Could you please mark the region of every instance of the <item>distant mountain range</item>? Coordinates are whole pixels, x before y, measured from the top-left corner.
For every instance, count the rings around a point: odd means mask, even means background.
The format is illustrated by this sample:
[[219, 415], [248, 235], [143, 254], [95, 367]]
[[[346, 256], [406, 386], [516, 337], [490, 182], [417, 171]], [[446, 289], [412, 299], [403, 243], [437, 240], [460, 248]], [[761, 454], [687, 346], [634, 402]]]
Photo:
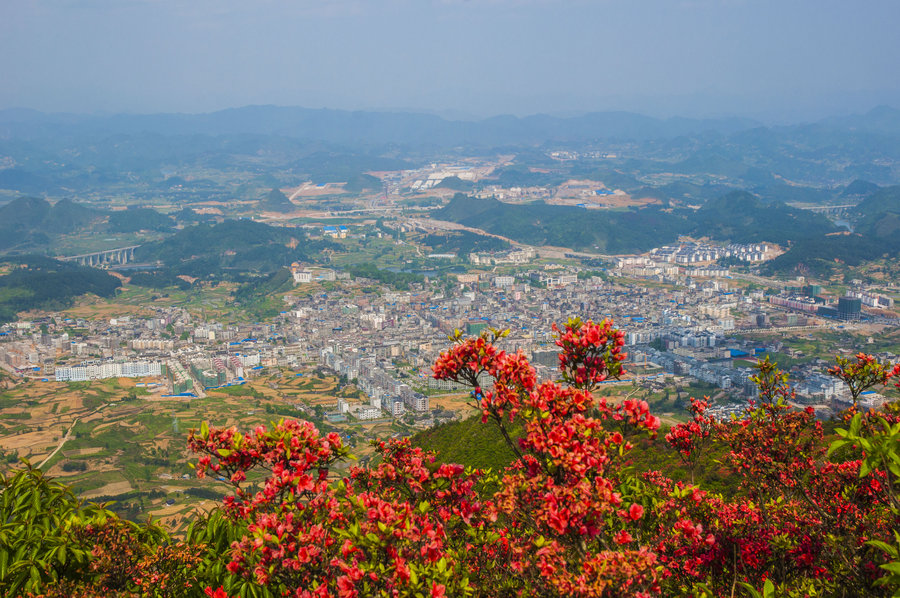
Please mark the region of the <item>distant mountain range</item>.
[[110, 135], [129, 135], [141, 133], [168, 135], [271, 135], [352, 145], [393, 143], [431, 146], [533, 144], [600, 139], [644, 139], [667, 138], [711, 132], [728, 134], [761, 126], [759, 122], [741, 118], [703, 119], [677, 118], [659, 119], [628, 112], [601, 112], [566, 118], [543, 115], [522, 117], [498, 116], [478, 121], [455, 121], [428, 114], [405, 112], [372, 112], [268, 106], [250, 106], [203, 114], [170, 114], [101, 116], [45, 113], [23, 109], [0, 110], [0, 137], [37, 138], [55, 134], [78, 136], [91, 134]]
[[[0, 191], [68, 198], [104, 190], [126, 191], [138, 202], [163, 195], [176, 203], [234, 198], [235, 173], [249, 174], [243, 199], [259, 199], [258, 191], [306, 182], [347, 182], [347, 190], [379, 189], [380, 183], [365, 176], [367, 172], [417, 168], [437, 161], [482, 155], [515, 154], [513, 166], [496, 171], [497, 184], [509, 186], [556, 183], [572, 178], [591, 178], [638, 196], [696, 205], [735, 189], [747, 189], [766, 201], [821, 203], [836, 199], [834, 191], [859, 178], [880, 185], [900, 184], [900, 110], [883, 106], [865, 114], [789, 126], [767, 127], [749, 119], [658, 119], [627, 112], [594, 113], [569, 118], [540, 115], [525, 117], [499, 116], [479, 121], [454, 121], [427, 114], [395, 112], [357, 112], [264, 106], [254, 106], [204, 114], [116, 115], [108, 116], [48, 114], [27, 110], [0, 110]], [[553, 160], [547, 151], [562, 148], [583, 152], [578, 161]], [[590, 157], [599, 147], [604, 158]]]
[[875, 108], [865, 114], [825, 119], [815, 123], [769, 128], [755, 120], [737, 117], [710, 119], [678, 118], [660, 119], [624, 111], [589, 113], [581, 116], [561, 117], [539, 114], [523, 117], [503, 115], [475, 121], [450, 120], [429, 114], [409, 112], [374, 112], [270, 106], [248, 106], [203, 114], [91, 115], [40, 112], [27, 109], [0, 109], [0, 138], [38, 138], [50, 135], [80, 136], [87, 135], [129, 135], [141, 133], [164, 135], [270, 135], [343, 144], [387, 144], [392, 143], [433, 146], [526, 144], [607, 139], [634, 140], [663, 139], [711, 133], [729, 135], [742, 131], [766, 129], [777, 133], [789, 129], [800, 129], [811, 135], [826, 131], [865, 132], [885, 136], [900, 136], [900, 110], [885, 106]]

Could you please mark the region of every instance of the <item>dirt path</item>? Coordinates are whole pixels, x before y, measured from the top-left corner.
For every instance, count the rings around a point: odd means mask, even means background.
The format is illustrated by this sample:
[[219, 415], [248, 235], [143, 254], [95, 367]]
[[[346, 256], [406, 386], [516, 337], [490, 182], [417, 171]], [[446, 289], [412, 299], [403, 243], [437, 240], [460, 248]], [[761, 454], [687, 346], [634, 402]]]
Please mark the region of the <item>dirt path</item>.
[[37, 469], [40, 469], [55, 456], [56, 453], [59, 452], [66, 442], [70, 437], [74, 428], [78, 421], [77, 417], [73, 422], [67, 433], [65, 435], [60, 441], [56, 449], [37, 466]]

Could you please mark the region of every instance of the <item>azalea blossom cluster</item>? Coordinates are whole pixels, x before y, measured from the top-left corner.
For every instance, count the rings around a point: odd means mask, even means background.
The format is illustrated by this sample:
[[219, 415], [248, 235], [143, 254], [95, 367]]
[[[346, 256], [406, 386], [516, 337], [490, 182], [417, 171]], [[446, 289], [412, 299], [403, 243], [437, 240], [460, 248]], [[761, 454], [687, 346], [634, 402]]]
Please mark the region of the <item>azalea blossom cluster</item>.
[[[513, 457], [508, 469], [495, 473], [446, 463], [404, 439], [378, 443], [376, 466], [350, 468], [343, 478], [335, 476], [334, 465], [348, 456], [339, 436], [319, 434], [308, 422], [283, 421], [245, 436], [232, 429], [203, 429], [192, 434], [189, 445], [200, 454], [198, 476], [212, 472], [233, 486], [234, 494], [225, 498], [225, 512], [240, 533], [231, 543], [225, 584], [207, 587], [207, 595], [219, 598], [246, 594], [246, 585], [265, 586], [271, 594], [296, 597], [427, 596], [554, 596], [593, 597], [675, 595], [731, 596], [771, 587], [788, 595], [891, 595], [890, 577], [885, 569], [893, 531], [900, 523], [894, 490], [897, 475], [886, 466], [893, 446], [886, 430], [879, 461], [848, 440], [829, 458], [823, 426], [811, 410], [791, 407], [793, 392], [784, 373], [767, 359], [758, 365], [759, 400], [738, 417], [720, 422], [709, 415], [709, 399], [692, 400], [690, 421], [671, 426], [664, 441], [691, 469], [691, 480], [677, 480], [656, 471], [635, 472], [630, 459], [636, 446], [653, 442], [661, 423], [644, 400], [594, 397], [601, 383], [623, 375], [623, 335], [608, 322], [571, 320], [558, 330], [560, 381], [539, 381], [524, 354], [498, 348], [506, 333], [494, 330], [472, 339], [457, 333], [434, 365], [434, 377], [471, 385], [473, 404], [500, 431]], [[727, 495], [694, 485], [693, 471], [716, 466], [729, 481]], [[850, 440], [877, 428], [861, 424], [843, 434]], [[855, 384], [867, 374], [865, 368], [840, 370]]]
[[828, 369], [827, 373], [842, 380], [848, 388], [855, 408], [860, 395], [868, 389], [879, 385], [883, 386], [887, 384], [891, 378], [900, 374], [900, 363], [892, 367], [877, 361], [873, 356], [860, 352], [852, 359], [845, 358], [840, 356], [836, 357], [836, 365]]
[[[854, 407], [831, 422], [818, 421], [812, 409], [798, 407], [786, 374], [767, 358], [757, 364], [758, 397], [740, 414], [719, 422], [710, 415], [710, 400], [692, 400], [690, 421], [673, 424], [661, 440], [655, 438], [662, 423], [639, 398], [594, 396], [601, 383], [622, 376], [622, 335], [610, 323], [572, 320], [557, 329], [560, 341], [559, 381], [539, 381], [524, 354], [502, 351], [503, 331], [490, 331], [478, 338], [455, 337], [434, 366], [435, 377], [471, 384], [474, 406], [498, 429], [509, 450], [509, 466], [499, 471], [473, 469], [446, 462], [407, 439], [378, 442], [370, 466], [345, 466], [352, 457], [338, 433], [321, 434], [311, 423], [285, 420], [243, 434], [234, 428], [203, 427], [190, 433], [188, 446], [199, 455], [195, 473], [231, 486], [222, 506], [195, 520], [177, 542], [152, 523], [141, 525], [121, 520], [101, 506], [81, 506], [70, 492], [31, 467], [8, 477], [0, 473], [2, 536], [13, 551], [0, 541], [0, 594], [33, 598], [234, 598], [244, 596], [309, 598], [416, 597], [546, 597], [603, 598], [667, 596], [895, 596], [900, 590], [900, 410], [895, 403], [863, 414]], [[861, 353], [853, 360], [839, 358], [831, 373], [846, 382], [852, 396], [894, 380], [900, 369]], [[657, 459], [665, 474], [647, 465]], [[678, 459], [690, 469], [689, 477], [678, 466]]]
[[562, 349], [559, 355], [559, 367], [565, 382], [584, 388], [591, 389], [611, 378], [617, 378], [626, 373], [622, 363], [628, 355], [622, 351], [625, 343], [625, 332], [614, 328], [611, 320], [605, 319], [596, 324], [591, 321], [583, 322], [578, 318], [571, 318], [561, 329], [555, 322], [551, 327], [558, 337], [555, 344]]

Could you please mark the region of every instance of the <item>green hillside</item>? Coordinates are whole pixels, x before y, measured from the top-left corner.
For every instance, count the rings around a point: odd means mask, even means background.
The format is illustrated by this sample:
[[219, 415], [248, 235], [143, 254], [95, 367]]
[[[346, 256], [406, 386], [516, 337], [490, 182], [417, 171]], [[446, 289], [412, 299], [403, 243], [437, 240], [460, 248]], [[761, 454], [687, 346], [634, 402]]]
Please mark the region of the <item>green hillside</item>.
[[173, 218], [150, 208], [129, 207], [127, 210], [111, 212], [108, 221], [108, 229], [112, 232], [119, 232], [123, 233], [136, 232], [144, 230], [161, 231], [170, 231], [176, 223]]
[[[432, 450], [436, 452], [440, 461], [446, 463], [457, 463], [473, 467], [499, 470], [509, 465], [516, 458], [496, 426], [492, 424], [482, 424], [480, 415], [461, 421], [446, 423], [418, 433], [412, 439], [413, 444], [427, 450]], [[515, 431], [521, 434], [522, 428], [518, 427]]]
[[[474, 416], [465, 420], [443, 424], [418, 433], [412, 437], [413, 445], [435, 452], [439, 461], [445, 463], [456, 463], [475, 468], [490, 468], [494, 471], [500, 471], [511, 464], [515, 457], [496, 425], [490, 422], [482, 424], [480, 416]], [[661, 471], [674, 480], [690, 481], [690, 472], [680, 459], [678, 455], [664, 439], [668, 429], [663, 427], [655, 439], [636, 435], [631, 439], [636, 448], [628, 455], [630, 468], [637, 472]], [[723, 455], [724, 447], [714, 449], [699, 465], [695, 474], [695, 482], [702, 482], [704, 486], [726, 494], [734, 494], [735, 488], [728, 483], [726, 474], [717, 462]], [[523, 434], [524, 430], [520, 422], [515, 422], [509, 433], [514, 440]]]
[[172, 236], [160, 241], [143, 245], [136, 251], [136, 261], [158, 261], [173, 272], [206, 279], [210, 277], [228, 277], [239, 272], [270, 273], [293, 262], [316, 254], [325, 244], [321, 242], [310, 243], [303, 233], [292, 229], [274, 227], [248, 220], [228, 220], [217, 224], [201, 224], [183, 229]]
[[682, 234], [734, 242], [770, 242], [785, 244], [802, 239], [818, 237], [838, 229], [825, 216], [789, 207], [782, 203], [766, 203], [746, 192], [733, 192], [708, 202], [698, 210], [667, 210], [653, 205], [622, 211], [604, 211], [546, 204], [542, 202], [523, 205], [506, 204], [495, 199], [478, 199], [457, 193], [448, 205], [434, 213], [434, 217], [478, 228], [528, 244], [569, 247], [575, 249], [596, 249], [611, 253], [641, 252], [674, 241]]
[[104, 297], [113, 296], [120, 285], [120, 280], [101, 270], [88, 267], [84, 267], [39, 256], [24, 256], [5, 259], [4, 263], [13, 267], [9, 273], [0, 277], [0, 323], [15, 320], [17, 312], [30, 309], [56, 309], [71, 305], [74, 298], [87, 293], [91, 293]]
[[612, 212], [588, 210], [576, 207], [549, 205], [542, 202], [524, 205], [509, 205], [494, 199], [477, 199], [457, 193], [448, 205], [434, 213], [434, 217], [478, 228], [528, 244], [569, 247], [577, 249], [596, 249], [613, 253], [644, 251], [665, 242], [673, 241], [689, 227], [684, 216], [665, 212], [658, 208], [650, 207], [623, 212]]
[[692, 234], [696, 236], [707, 236], [711, 238], [741, 243], [768, 241], [780, 244], [784, 244], [802, 239], [820, 237], [838, 229], [823, 215], [790, 207], [782, 203], [764, 203], [750, 193], [737, 191], [710, 201], [700, 208], [691, 219], [693, 225]]
[[0, 250], [15, 250], [20, 251], [33, 250], [47, 243], [51, 235], [64, 234], [79, 231], [102, 219], [104, 214], [68, 200], [62, 200], [53, 205], [44, 199], [33, 197], [20, 197], [0, 207]]
[[827, 276], [843, 266], [857, 266], [874, 260], [897, 257], [900, 251], [900, 185], [878, 189], [857, 205], [851, 212], [854, 229], [852, 234], [821, 236], [802, 239], [793, 245], [789, 251], [766, 265], [764, 270], [769, 273], [814, 273]]
[[259, 202], [259, 208], [264, 211], [279, 212], [291, 212], [297, 208], [280, 189], [274, 188]]

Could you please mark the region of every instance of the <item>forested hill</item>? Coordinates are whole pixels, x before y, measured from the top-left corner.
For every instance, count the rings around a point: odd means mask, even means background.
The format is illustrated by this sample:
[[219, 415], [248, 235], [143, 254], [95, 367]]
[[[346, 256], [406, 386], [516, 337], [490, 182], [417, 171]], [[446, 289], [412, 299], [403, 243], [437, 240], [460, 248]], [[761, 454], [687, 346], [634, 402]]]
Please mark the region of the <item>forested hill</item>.
[[277, 212], [291, 212], [297, 208], [280, 189], [274, 188], [265, 197], [260, 200], [259, 204], [259, 208], [264, 211]]
[[217, 224], [201, 224], [183, 229], [172, 236], [154, 243], [145, 244], [137, 250], [135, 258], [140, 261], [159, 261], [174, 274], [182, 274], [205, 279], [227, 277], [232, 273], [243, 272], [270, 273], [289, 265], [294, 261], [309, 259], [327, 246], [328, 242], [311, 242], [301, 230], [270, 226], [249, 220], [227, 220]]
[[676, 240], [680, 234], [737, 242], [771, 242], [784, 244], [807, 238], [815, 238], [837, 230], [824, 216], [792, 208], [780, 203], [765, 203], [747, 192], [734, 192], [709, 202], [697, 210], [668, 210], [651, 206], [621, 212], [595, 210], [538, 203], [519, 205], [506, 204], [495, 199], [478, 199], [461, 194], [456, 194], [448, 205], [434, 213], [433, 217], [479, 228], [526, 244], [559, 246], [577, 249], [594, 249], [610, 253], [641, 252]]
[[612, 253], [622, 253], [648, 250], [662, 242], [672, 241], [687, 230], [687, 221], [683, 216], [666, 213], [655, 206], [627, 212], [613, 212], [590, 210], [574, 207], [549, 205], [542, 202], [524, 205], [510, 205], [494, 199], [477, 199], [457, 193], [448, 205], [434, 213], [435, 218], [461, 223], [532, 245], [545, 245], [597, 250]]
[[889, 243], [900, 242], [897, 234], [900, 230], [900, 186], [893, 186], [876, 190], [854, 208], [852, 215], [855, 220], [855, 230], [860, 233]]
[[123, 210], [105, 211], [91, 208], [67, 199], [61, 200], [53, 204], [42, 198], [25, 196], [14, 199], [0, 208], [0, 252], [24, 254], [45, 252], [56, 236], [77, 233], [95, 232], [128, 233], [144, 230], [169, 231], [177, 224], [174, 219], [151, 208], [133, 207]]
[[878, 189], [857, 205], [849, 214], [854, 227], [853, 233], [822, 235], [798, 240], [789, 251], [766, 265], [765, 271], [769, 273], [808, 273], [827, 274], [845, 265], [856, 266], [874, 260], [897, 257], [900, 253], [900, 185]]
[[700, 237], [705, 236], [716, 239], [742, 243], [766, 241], [780, 244], [784, 244], [802, 239], [818, 237], [838, 230], [836, 226], [823, 215], [790, 207], [780, 202], [765, 203], [750, 193], [739, 191], [735, 191], [708, 202], [701, 207], [691, 219], [693, 225], [691, 235]]
[[29, 247], [46, 243], [50, 235], [71, 233], [83, 229], [104, 218], [105, 213], [82, 206], [69, 200], [62, 200], [53, 205], [44, 199], [32, 197], [20, 197], [0, 207], [0, 251]]
[[92, 293], [104, 297], [113, 296], [120, 285], [119, 279], [99, 269], [84, 267], [39, 256], [21, 256], [13, 258], [4, 258], [0, 264], [10, 269], [8, 273], [0, 277], [0, 323], [15, 320], [17, 312], [29, 309], [56, 309], [69, 306], [75, 297], [88, 293]]

